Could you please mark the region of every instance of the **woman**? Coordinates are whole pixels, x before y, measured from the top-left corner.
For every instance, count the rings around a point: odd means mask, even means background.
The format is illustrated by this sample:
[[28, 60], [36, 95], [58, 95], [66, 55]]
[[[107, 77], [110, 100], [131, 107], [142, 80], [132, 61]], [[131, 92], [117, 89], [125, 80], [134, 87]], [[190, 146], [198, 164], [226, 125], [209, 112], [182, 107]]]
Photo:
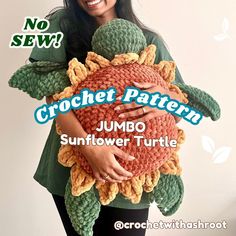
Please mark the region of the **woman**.
[[[143, 30], [148, 44], [154, 43], [158, 47], [158, 52], [155, 61], [157, 63], [161, 60], [172, 60], [172, 59], [160, 37], [145, 28], [138, 20], [132, 11], [131, 0], [64, 0], [65, 9], [57, 11], [49, 17], [50, 25], [48, 32], [53, 32], [62, 31], [64, 34], [64, 40], [61, 47], [58, 49], [53, 48], [45, 49], [34, 48], [30, 57], [30, 61], [42, 60], [58, 62], [67, 64], [70, 59], [77, 57], [79, 61], [84, 62], [87, 52], [91, 50], [91, 39], [93, 34], [97, 27], [115, 18], [121, 18], [129, 20], [136, 24]], [[54, 121], [36, 172], [34, 176], [35, 180], [48, 189], [52, 195], [57, 207], [67, 234], [68, 236], [78, 235], [74, 230], [71, 224], [64, 205], [64, 195], [66, 183], [69, 177], [69, 169], [62, 166], [57, 162], [57, 156], [60, 145], [60, 137], [56, 134]], [[129, 204], [123, 197], [108, 206], [102, 206], [100, 214], [93, 229], [95, 235], [140, 235], [145, 235], [145, 229], [129, 229], [115, 230], [114, 225], [114, 221], [133, 222], [146, 222], [148, 215], [148, 203], [144, 196], [140, 204], [135, 205]], [[91, 145], [78, 147], [91, 166], [95, 178], [102, 181], [120, 182], [133, 175], [121, 167], [116, 160], [115, 155], [126, 160], [131, 161], [136, 159], [114, 146], [92, 146]], [[56, 119], [62, 130], [62, 132], [72, 137], [81, 137], [85, 138], [87, 134], [77, 119], [72, 111], [66, 114], [60, 114]], [[123, 113], [123, 117], [134, 117], [138, 115], [143, 114], [142, 122], [163, 114], [163, 111], [148, 107], [139, 107], [133, 104], [116, 107], [116, 110], [122, 111], [124, 108], [137, 108], [130, 112]], [[161, 91], [157, 85], [145, 83], [142, 84], [134, 83], [135, 86], [150, 92]], [[178, 70], [176, 72], [176, 81], [183, 82]], [[164, 91], [173, 98], [178, 99], [176, 94]], [[54, 102], [50, 96], [46, 98], [47, 103]]]

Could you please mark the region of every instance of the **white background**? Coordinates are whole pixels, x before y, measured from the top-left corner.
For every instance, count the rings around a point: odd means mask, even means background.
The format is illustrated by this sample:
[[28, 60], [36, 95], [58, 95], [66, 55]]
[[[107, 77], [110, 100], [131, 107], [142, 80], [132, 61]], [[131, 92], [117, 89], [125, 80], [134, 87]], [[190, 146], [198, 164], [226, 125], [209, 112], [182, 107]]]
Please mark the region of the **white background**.
[[[160, 33], [168, 44], [171, 54], [177, 63], [185, 82], [208, 91], [214, 98], [218, 100], [222, 108], [222, 118], [216, 122], [206, 119], [197, 126], [193, 126], [182, 121], [180, 126], [185, 129], [187, 139], [181, 150], [181, 161], [183, 169], [183, 179], [185, 186], [185, 194], [183, 203], [177, 213], [171, 217], [163, 217], [157, 208], [151, 207], [149, 221], [180, 219], [186, 221], [195, 221], [199, 219], [210, 222], [226, 220], [229, 227], [225, 230], [148, 230], [146, 236], [158, 236], [193, 236], [197, 235], [206, 236], [215, 236], [219, 235], [230, 236], [236, 235], [236, 177], [235, 170], [236, 166], [235, 155], [235, 93], [236, 79], [235, 74], [236, 62], [235, 58], [236, 50], [236, 0], [219, 1], [211, 0], [200, 0], [196, 1], [182, 0], [177, 1], [141, 0], [133, 1], [137, 14], [147, 25]], [[24, 0], [22, 1], [4, 1], [1, 5], [1, 72], [1, 91], [0, 96], [1, 108], [1, 129], [0, 143], [1, 147], [0, 184], [1, 188], [0, 203], [0, 236], [50, 236], [54, 235], [64, 236], [65, 232], [50, 194], [42, 187], [34, 181], [32, 177], [36, 169], [51, 124], [39, 125], [33, 120], [33, 111], [43, 102], [37, 102], [21, 92], [8, 87], [7, 82], [14, 71], [24, 64], [30, 52], [26, 49], [8, 49], [11, 34], [20, 32], [25, 16], [36, 16], [43, 17], [53, 8], [61, 5], [63, 1], [34, 1]], [[215, 145], [210, 154], [203, 148], [202, 141], [203, 136], [209, 137]], [[204, 141], [204, 146], [209, 146], [209, 141]], [[219, 154], [218, 149], [226, 146]], [[227, 37], [220, 37], [223, 32]], [[214, 163], [221, 160], [220, 164]]]

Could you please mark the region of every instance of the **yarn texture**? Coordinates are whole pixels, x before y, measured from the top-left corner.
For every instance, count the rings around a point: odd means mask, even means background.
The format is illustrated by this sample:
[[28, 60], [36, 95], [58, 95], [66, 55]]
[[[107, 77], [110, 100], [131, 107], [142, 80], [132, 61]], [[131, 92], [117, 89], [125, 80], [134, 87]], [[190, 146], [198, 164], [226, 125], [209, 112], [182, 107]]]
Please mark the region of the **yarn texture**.
[[220, 117], [221, 112], [219, 104], [216, 101], [216, 100], [207, 93], [197, 88], [193, 87], [192, 86], [178, 83], [174, 84], [177, 85], [184, 93], [188, 94], [189, 106], [196, 108], [198, 110], [204, 114], [204, 116], [209, 117], [214, 121], [218, 120]]
[[155, 201], [157, 205], [157, 206], [164, 216], [169, 216], [175, 213], [178, 209], [181, 203], [182, 203], [184, 191], [184, 186], [180, 176], [174, 175], [165, 175], [161, 174], [158, 184], [150, 194], [150, 201]]
[[93, 234], [92, 230], [91, 230], [94, 224], [94, 219], [98, 218], [101, 204], [100, 204], [92, 190], [88, 191], [82, 195], [78, 197], [73, 196], [71, 193], [71, 184], [69, 180], [66, 187], [65, 195], [65, 199], [66, 209], [72, 224], [74, 228], [79, 235], [84, 236], [92, 236]]
[[[100, 104], [90, 107], [86, 107], [74, 111], [77, 118], [86, 132], [101, 138], [129, 138], [130, 141], [127, 146], [121, 147], [122, 150], [137, 158], [133, 161], [125, 161], [116, 156], [118, 163], [127, 170], [133, 173], [133, 177], [119, 183], [115, 183], [107, 181], [104, 183], [95, 179], [91, 168], [85, 157], [72, 145], [61, 145], [58, 156], [58, 161], [61, 165], [70, 168], [70, 178], [66, 186], [65, 201], [67, 211], [74, 228], [79, 235], [86, 236], [92, 235], [92, 228], [99, 214], [101, 205], [108, 205], [115, 201], [117, 196], [122, 196], [133, 204], [137, 204], [141, 201], [143, 192], [147, 192], [150, 203], [155, 201], [162, 214], [166, 216], [175, 213], [183, 200], [184, 187], [180, 176], [182, 171], [180, 164], [178, 152], [185, 139], [184, 131], [177, 126], [174, 118], [170, 113], [152, 119], [146, 122], [146, 130], [142, 133], [134, 132], [130, 133], [119, 130], [115, 132], [95, 131], [101, 121], [116, 121], [120, 122], [132, 120], [118, 117], [119, 113], [113, 108], [121, 102], [117, 101], [112, 104]], [[115, 86], [118, 96], [123, 95], [125, 88], [133, 85], [132, 81], [154, 83], [169, 91], [177, 92], [183, 103], [189, 104], [214, 120], [220, 119], [220, 107], [210, 95], [203, 91], [188, 85], [174, 83], [176, 64], [172, 61], [162, 61], [158, 64], [154, 64], [156, 53], [156, 46], [151, 44], [147, 46], [145, 38], [141, 30], [133, 23], [120, 19], [115, 19], [98, 28], [93, 37], [92, 42], [93, 53], [89, 51], [84, 65], [74, 58], [69, 62], [67, 72], [64, 68], [54, 69], [59, 64], [48, 62], [36, 62], [22, 67], [13, 75], [9, 82], [10, 86], [20, 89], [37, 99], [52, 95], [55, 101], [70, 97], [78, 93], [85, 88], [95, 91], [108, 89]], [[150, 148], [144, 145], [137, 146], [134, 135], [141, 135], [148, 139], [160, 138], [165, 136], [178, 142], [176, 148], [155, 146]], [[60, 127], [56, 125], [58, 134], [62, 134]]]
[[[107, 133], [106, 131], [97, 132], [96, 129], [99, 125], [100, 121], [116, 121], [121, 122], [127, 120], [119, 118], [117, 113], [114, 108], [117, 103], [112, 104], [102, 104], [91, 107], [87, 107], [74, 111], [84, 130], [89, 133], [101, 138], [128, 138], [131, 140], [127, 146], [121, 147], [121, 149], [137, 158], [133, 161], [125, 161], [117, 157], [117, 160], [124, 168], [133, 173], [133, 177], [120, 183], [104, 183], [95, 180], [91, 168], [86, 159], [77, 149], [70, 145], [61, 146], [58, 157], [58, 161], [63, 165], [71, 168], [71, 173], [72, 195], [79, 196], [90, 189], [95, 184], [99, 192], [100, 200], [102, 204], [106, 205], [113, 201], [118, 193], [121, 193], [133, 203], [136, 204], [140, 202], [143, 191], [151, 192], [156, 185], [158, 181], [160, 174], [159, 168], [165, 163], [165, 168], [160, 169], [167, 173], [169, 171], [174, 174], [180, 174], [181, 170], [179, 165], [177, 152], [184, 139], [183, 131], [176, 126], [174, 117], [168, 114], [152, 119], [145, 124], [147, 128], [142, 134], [146, 138], [152, 139], [166, 136], [172, 139], [176, 139], [178, 144], [176, 148], [153, 146], [155, 147], [137, 146], [133, 136], [141, 134], [136, 132], [129, 133], [121, 131]], [[70, 62], [68, 72], [72, 85], [59, 94], [55, 94], [54, 98], [62, 99], [67, 98], [74, 94], [80, 93], [82, 89], [87, 88], [93, 91], [109, 89], [112, 86], [116, 88], [118, 96], [122, 95], [126, 86], [132, 85], [132, 81], [156, 83], [166, 89], [174, 89], [171, 83], [174, 79], [174, 74], [175, 64], [172, 62], [163, 62], [157, 67], [152, 67], [155, 56], [155, 46], [151, 45], [139, 54], [135, 56], [128, 54], [118, 55], [109, 63], [103, 58], [92, 53], [88, 54], [85, 66], [81, 65], [75, 58]], [[180, 94], [187, 103], [186, 96], [179, 90], [176, 91]], [[87, 77], [85, 78], [84, 68], [87, 68]], [[163, 78], [158, 74], [161, 70]]]
[[99, 27], [94, 34], [92, 40], [92, 50], [98, 54], [110, 60], [114, 58], [115, 55], [128, 53], [130, 52], [139, 54], [141, 50], [143, 50], [146, 46], [146, 40], [140, 28], [134, 24], [126, 20], [122, 19], [115, 19], [102, 26]]
[[39, 61], [25, 65], [16, 71], [11, 78], [8, 83], [10, 87], [17, 88], [27, 93], [33, 98], [40, 100], [46, 96], [50, 96], [56, 93], [65, 90], [63, 89], [71, 84], [66, 73], [66, 69], [62, 68], [60, 64], [56, 63], [43, 61]]
[[[94, 187], [85, 193], [77, 197], [72, 195], [71, 190], [71, 181], [69, 180], [66, 187], [65, 195], [65, 199], [66, 207], [68, 214], [73, 226], [78, 234], [82, 236], [92, 236], [93, 234], [92, 229], [99, 214], [100, 209], [101, 205], [97, 199], [95, 195], [95, 191]], [[152, 192], [150, 192], [148, 196], [150, 203], [154, 201], [157, 203], [157, 206], [164, 216], [168, 216], [174, 214], [178, 209], [183, 200], [184, 187], [180, 176], [173, 175], [169, 175], [161, 174], [159, 181], [157, 185]]]
[[[114, 109], [117, 104], [121, 104], [121, 102], [116, 102], [111, 105], [110, 104], [98, 105], [81, 109], [75, 110], [75, 113], [82, 126], [87, 133], [93, 134], [98, 138], [129, 138], [130, 140], [127, 147], [121, 147], [122, 150], [137, 158], [132, 162], [121, 160], [118, 161], [125, 169], [132, 172], [134, 176], [139, 176], [147, 172], [158, 169], [171, 155], [173, 151], [171, 147], [162, 147], [158, 146], [152, 147], [147, 147], [143, 145], [137, 147], [134, 137], [140, 135], [137, 131], [130, 133], [118, 130], [117, 132], [109, 132], [103, 131], [99, 132], [95, 130], [99, 125], [101, 121], [107, 121], [109, 125], [111, 121], [116, 121], [120, 123], [128, 119], [119, 118], [117, 113]], [[151, 68], [147, 66], [133, 63], [129, 64], [112, 67], [103, 68], [92, 75], [87, 77], [87, 79], [80, 83], [79, 87], [76, 92], [77, 95], [82, 89], [87, 88], [93, 91], [110, 89], [112, 86], [116, 88], [118, 97], [123, 94], [126, 86], [132, 86], [132, 81], [142, 82], [143, 81], [157, 84], [165, 88], [168, 88], [167, 83]], [[177, 139], [178, 135], [178, 130], [176, 126], [174, 117], [170, 114], [168, 114], [151, 120], [146, 123], [146, 130], [142, 134], [145, 138], [152, 139], [166, 136], [170, 139]], [[92, 174], [92, 171], [85, 158], [83, 157], [77, 152], [77, 157], [79, 158], [80, 164], [88, 174]]]
[[[95, 179], [91, 168], [86, 159], [78, 150], [69, 145], [61, 146], [58, 157], [58, 161], [63, 165], [67, 167], [71, 167], [71, 192], [67, 192], [74, 200], [74, 204], [78, 200], [87, 192], [94, 193], [94, 186], [96, 187], [99, 197], [99, 202], [104, 205], [109, 205], [119, 193], [134, 204], [138, 204], [141, 200], [143, 191], [148, 192], [149, 196], [150, 202], [155, 201], [163, 215], [167, 216], [175, 213], [182, 202], [184, 190], [183, 184], [180, 175], [182, 170], [179, 163], [179, 157], [177, 153], [185, 138], [184, 131], [178, 128], [172, 115], [168, 114], [149, 120], [146, 124], [147, 129], [141, 134], [146, 138], [157, 138], [165, 136], [177, 140], [177, 148], [173, 148], [147, 147], [143, 145], [139, 147], [135, 143], [133, 137], [140, 134], [136, 132], [129, 133], [120, 131], [106, 133], [105, 131], [97, 132], [96, 129], [99, 125], [100, 121], [116, 121], [120, 122], [130, 120], [119, 118], [114, 108], [119, 102], [112, 104], [102, 104], [91, 107], [86, 107], [75, 111], [77, 118], [86, 132], [100, 138], [129, 138], [131, 141], [127, 147], [121, 147], [122, 150], [137, 158], [131, 162], [117, 158], [118, 163], [127, 170], [133, 173], [133, 177], [120, 183], [107, 182], [103, 183]], [[191, 87], [185, 86], [183, 90], [179, 87], [172, 83], [175, 78], [175, 62], [162, 61], [158, 65], [154, 65], [154, 61], [156, 49], [155, 45], [150, 45], [142, 50], [141, 43], [138, 51], [126, 50], [126, 45], [120, 43], [122, 39], [115, 41], [111, 40], [110, 33], [122, 36], [124, 32], [119, 31], [120, 20], [113, 21], [101, 27], [95, 32], [92, 43], [94, 52], [89, 52], [84, 65], [78, 62], [75, 58], [70, 61], [68, 70], [68, 74], [71, 82], [71, 86], [66, 88], [62, 93], [55, 94], [53, 98], [57, 100], [70, 97], [75, 94], [79, 94], [82, 89], [87, 88], [93, 91], [101, 90], [105, 90], [111, 87], [115, 87], [117, 91], [117, 96], [123, 95], [126, 86], [132, 86], [132, 81], [155, 83], [170, 91], [174, 91], [179, 94], [183, 102], [189, 103], [189, 96], [197, 92], [197, 96], [204, 94], [204, 98], [207, 102], [192, 96], [193, 103], [214, 120], [220, 118], [214, 112], [206, 107], [213, 105], [217, 108], [217, 103], [211, 96], [204, 92]], [[126, 34], [126, 40], [130, 42], [130, 35]], [[108, 54], [111, 47], [114, 54]], [[58, 132], [60, 135], [60, 127], [58, 127]], [[117, 23], [117, 27], [112, 26]], [[82, 225], [82, 221], [77, 224]], [[121, 46], [122, 50], [118, 50]], [[68, 200], [66, 204], [70, 204]], [[95, 223], [95, 217], [93, 223]]]

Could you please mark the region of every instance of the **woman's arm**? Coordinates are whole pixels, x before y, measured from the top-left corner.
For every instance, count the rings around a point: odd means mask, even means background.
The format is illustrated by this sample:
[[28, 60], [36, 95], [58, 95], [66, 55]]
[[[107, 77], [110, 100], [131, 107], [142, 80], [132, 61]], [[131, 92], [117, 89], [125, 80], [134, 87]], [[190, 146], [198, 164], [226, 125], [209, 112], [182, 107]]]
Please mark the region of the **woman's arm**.
[[[120, 182], [127, 179], [133, 175], [124, 169], [115, 158], [115, 155], [125, 160], [131, 161], [135, 159], [135, 158], [124, 152], [116, 146], [108, 146], [104, 145], [102, 146], [86, 145], [76, 146], [85, 157], [89, 163], [93, 171], [94, 177], [99, 180], [104, 182], [105, 181], [104, 177], [108, 175], [110, 179], [105, 179], [111, 182]], [[57, 122], [61, 129], [63, 133], [67, 134], [70, 137], [77, 137], [86, 138], [87, 134], [76, 117], [73, 111], [71, 111], [65, 114], [59, 114], [56, 119]], [[47, 97], [46, 101], [48, 104], [53, 102], [52, 97]]]

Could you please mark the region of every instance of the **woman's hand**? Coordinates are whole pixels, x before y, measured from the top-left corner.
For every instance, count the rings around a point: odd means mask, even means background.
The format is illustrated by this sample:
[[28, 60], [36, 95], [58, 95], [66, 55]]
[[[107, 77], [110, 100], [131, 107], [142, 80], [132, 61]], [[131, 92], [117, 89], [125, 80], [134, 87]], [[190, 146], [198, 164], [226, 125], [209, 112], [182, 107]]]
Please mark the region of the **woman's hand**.
[[[135, 158], [124, 152], [116, 146], [96, 146], [88, 145], [86, 146], [78, 146], [78, 148], [85, 157], [89, 163], [93, 171], [95, 178], [103, 182], [107, 181], [114, 182], [120, 182], [129, 178], [132, 177], [132, 173], [129, 172], [124, 169], [115, 158], [115, 155], [125, 160], [131, 161], [135, 159]], [[62, 132], [66, 134], [70, 137], [80, 137], [84, 138], [88, 135], [83, 128], [75, 115], [73, 111], [71, 111], [65, 114], [58, 114], [58, 117], [56, 119], [57, 123], [60, 125]], [[47, 97], [45, 101], [49, 104], [53, 102], [52, 97]]]
[[[141, 116], [142, 114], [142, 117], [137, 119], [131, 120], [134, 122], [144, 122], [154, 118], [160, 116], [167, 114], [167, 111], [147, 106], [143, 106], [135, 103], [136, 102], [131, 102], [133, 103], [119, 105], [115, 107], [115, 110], [121, 112], [119, 116], [121, 118], [128, 118], [132, 117]], [[180, 101], [180, 99], [179, 95], [173, 92], [169, 91], [154, 83], [149, 83], [143, 82], [141, 83], [133, 82], [134, 85], [140, 89], [147, 92], [152, 93], [158, 92], [162, 94], [166, 94], [170, 96], [173, 99]], [[180, 119], [179, 117], [175, 117], [177, 123]], [[132, 109], [131, 111], [125, 112], [123, 111], [128, 109]], [[116, 98], [120, 100], [121, 97]]]
[[132, 173], [129, 172], [122, 167], [117, 160], [116, 161], [115, 155], [123, 159], [124, 160], [131, 161], [135, 159], [134, 157], [122, 151], [122, 150], [115, 146], [96, 146], [89, 145], [85, 146], [80, 146], [79, 150], [80, 150], [82, 154], [83, 154], [90, 165], [93, 171], [94, 177], [98, 180], [99, 180], [103, 182], [107, 181], [112, 182], [120, 182], [129, 178], [132, 177]]
[[[138, 121], [144, 122], [159, 116], [163, 115], [167, 113], [166, 111], [155, 108], [150, 107], [148, 106], [144, 106], [137, 104], [134, 102], [133, 102], [129, 104], [124, 104], [116, 106], [115, 109], [116, 110], [121, 112], [120, 114], [119, 117], [122, 118], [126, 118], [139, 116], [144, 115], [140, 118], [132, 120], [134, 122], [140, 122]], [[164, 89], [160, 86], [157, 85], [153, 83], [141, 83], [133, 82], [134, 85], [144, 91], [151, 93], [159, 92], [161, 93], [165, 93], [165, 89]], [[127, 109], [132, 109], [132, 111], [124, 112], [121, 111], [123, 111]]]

